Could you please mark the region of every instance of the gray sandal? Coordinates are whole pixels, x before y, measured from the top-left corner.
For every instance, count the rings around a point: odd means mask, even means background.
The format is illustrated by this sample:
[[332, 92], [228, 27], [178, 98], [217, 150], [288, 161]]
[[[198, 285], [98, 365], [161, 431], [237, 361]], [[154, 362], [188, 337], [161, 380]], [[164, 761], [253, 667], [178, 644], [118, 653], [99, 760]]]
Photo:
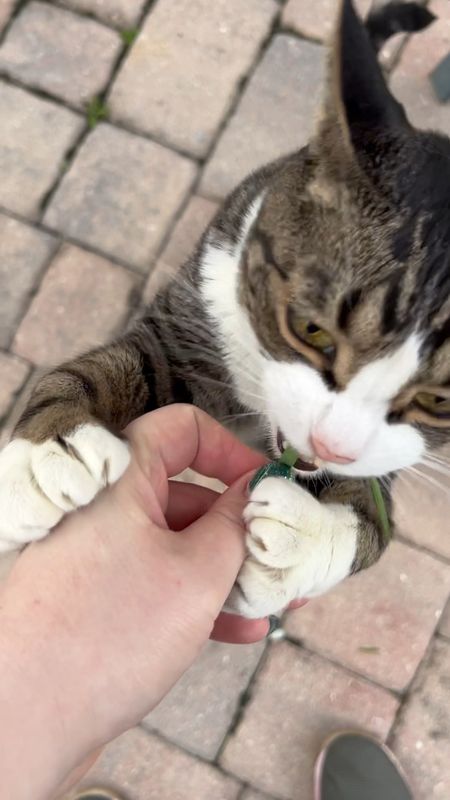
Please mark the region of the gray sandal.
[[315, 787], [314, 800], [413, 800], [413, 795], [401, 768], [392, 752], [384, 745], [368, 734], [351, 731], [344, 731], [335, 734], [326, 741], [316, 761], [315, 774]]

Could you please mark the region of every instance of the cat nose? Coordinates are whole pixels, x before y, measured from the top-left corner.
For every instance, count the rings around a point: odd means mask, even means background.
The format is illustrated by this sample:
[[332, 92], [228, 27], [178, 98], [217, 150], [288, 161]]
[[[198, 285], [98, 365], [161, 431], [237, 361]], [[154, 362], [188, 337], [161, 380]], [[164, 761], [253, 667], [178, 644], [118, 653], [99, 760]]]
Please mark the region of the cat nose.
[[312, 434], [311, 439], [311, 445], [316, 455], [321, 459], [325, 461], [340, 464], [348, 464], [353, 463], [356, 459], [354, 458], [335, 453], [316, 436]]

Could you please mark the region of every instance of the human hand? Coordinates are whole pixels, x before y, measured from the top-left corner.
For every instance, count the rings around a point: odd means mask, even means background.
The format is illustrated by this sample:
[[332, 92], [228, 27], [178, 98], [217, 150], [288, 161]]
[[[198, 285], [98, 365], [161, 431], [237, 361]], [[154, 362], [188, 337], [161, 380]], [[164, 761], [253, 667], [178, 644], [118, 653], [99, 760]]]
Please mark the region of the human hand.
[[[241, 517], [248, 477], [239, 477], [261, 465], [263, 459], [245, 447], [206, 415], [187, 405], [158, 410], [130, 426], [127, 432], [133, 454], [130, 466], [118, 483], [100, 495], [92, 505], [69, 516], [49, 538], [27, 548], [20, 557], [2, 594], [0, 637], [3, 654], [20, 652], [20, 668], [27, 681], [15, 678], [2, 702], [6, 704], [8, 739], [24, 742], [24, 731], [33, 741], [26, 770], [17, 763], [17, 748], [2, 748], [11, 782], [10, 797], [45, 797], [82, 758], [138, 721], [155, 706], [195, 658], [210, 634], [238, 642], [261, 639], [268, 631], [268, 620], [242, 620], [223, 616], [216, 621], [245, 555]], [[233, 485], [220, 497], [205, 488], [167, 480], [188, 466]], [[16, 792], [18, 773], [31, 784], [23, 794]], [[36, 709], [30, 721], [30, 708]]]

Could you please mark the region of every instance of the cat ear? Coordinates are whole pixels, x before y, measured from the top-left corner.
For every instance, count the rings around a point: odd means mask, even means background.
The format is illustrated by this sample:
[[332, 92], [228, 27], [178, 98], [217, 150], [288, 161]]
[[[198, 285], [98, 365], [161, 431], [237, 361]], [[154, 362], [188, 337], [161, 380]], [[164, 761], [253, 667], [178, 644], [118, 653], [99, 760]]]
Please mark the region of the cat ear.
[[[355, 12], [352, 0], [340, 0], [338, 18], [330, 49], [324, 113], [319, 131], [328, 138], [331, 132], [334, 141], [328, 143], [334, 148], [345, 143], [354, 151], [359, 149], [368, 138], [372, 139], [381, 132], [384, 138], [392, 131], [400, 128], [407, 129], [409, 125], [404, 109], [389, 91], [366, 27]], [[340, 141], [336, 142], [336, 135]]]

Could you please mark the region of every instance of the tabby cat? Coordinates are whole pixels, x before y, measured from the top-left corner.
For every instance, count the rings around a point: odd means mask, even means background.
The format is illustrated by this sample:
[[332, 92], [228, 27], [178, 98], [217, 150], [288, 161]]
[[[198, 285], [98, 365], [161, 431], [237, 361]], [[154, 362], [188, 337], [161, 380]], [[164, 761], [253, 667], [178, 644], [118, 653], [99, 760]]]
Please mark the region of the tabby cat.
[[[276, 456], [288, 441], [299, 453], [297, 483], [270, 477], [254, 488], [245, 511], [248, 554], [227, 606], [251, 618], [278, 611], [295, 598], [315, 596], [378, 559], [386, 543], [368, 477], [380, 476], [388, 511], [390, 482], [397, 471], [431, 458], [450, 436], [450, 140], [439, 134], [415, 130], [388, 89], [375, 53], [384, 37], [379, 15], [364, 27], [349, 0], [342, 0], [331, 48], [323, 111], [310, 145], [265, 167], [248, 177], [225, 202], [178, 277], [162, 290], [141, 319], [116, 341], [52, 370], [37, 386], [9, 444], [0, 455], [0, 549], [6, 551], [45, 536], [66, 512], [89, 502], [102, 487], [117, 480], [129, 462], [129, 451], [120, 433], [137, 415], [173, 402], [193, 403], [221, 420], [241, 417], [252, 421], [256, 434], [266, 436], [269, 451]], [[385, 28], [396, 28], [387, 14]]]

